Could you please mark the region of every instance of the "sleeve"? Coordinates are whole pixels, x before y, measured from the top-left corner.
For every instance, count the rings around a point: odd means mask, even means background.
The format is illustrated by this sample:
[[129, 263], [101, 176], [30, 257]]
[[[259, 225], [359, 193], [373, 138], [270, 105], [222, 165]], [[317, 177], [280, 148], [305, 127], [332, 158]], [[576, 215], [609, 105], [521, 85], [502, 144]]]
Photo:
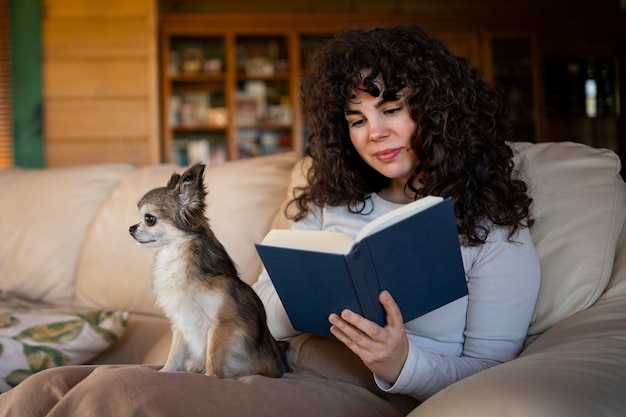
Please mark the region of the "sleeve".
[[[293, 336], [298, 333], [293, 327], [289, 319], [267, 271], [264, 268], [258, 279], [252, 286], [263, 303], [266, 311], [268, 327], [273, 336], [278, 339]], [[322, 230], [322, 211], [317, 209], [310, 210], [306, 217], [300, 221], [292, 224], [291, 228], [301, 230]]]
[[273, 336], [278, 339], [294, 336], [298, 333], [293, 327], [288, 317], [280, 299], [272, 283], [266, 270], [264, 268], [258, 279], [252, 286], [263, 303], [266, 311], [268, 328]]
[[408, 394], [422, 401], [449, 385], [470, 375], [516, 357], [522, 349], [538, 294], [540, 281], [540, 267], [538, 257], [527, 229], [522, 229], [513, 240], [509, 242], [507, 230], [495, 227], [490, 235], [490, 241], [478, 247], [463, 248], [463, 258], [468, 278], [468, 299], [462, 356], [452, 356], [430, 351], [420, 346], [419, 341], [409, 335], [409, 352], [403, 368], [397, 380], [391, 384], [375, 376], [376, 382], [380, 388], [387, 392]]

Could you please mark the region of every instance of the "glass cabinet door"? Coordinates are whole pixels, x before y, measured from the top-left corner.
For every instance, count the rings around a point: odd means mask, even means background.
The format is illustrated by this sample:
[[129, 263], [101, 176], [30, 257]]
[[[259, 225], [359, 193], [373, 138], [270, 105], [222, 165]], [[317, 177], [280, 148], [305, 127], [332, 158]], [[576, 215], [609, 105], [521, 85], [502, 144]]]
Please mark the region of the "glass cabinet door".
[[164, 92], [167, 98], [166, 104], [167, 110], [164, 115], [169, 147], [167, 156], [170, 161], [179, 165], [186, 165], [198, 162], [217, 163], [229, 160], [227, 130], [229, 116], [226, 105], [225, 46], [223, 37], [183, 36], [170, 37], [168, 52], [166, 59], [166, 77], [168, 81]]
[[292, 94], [290, 81], [292, 66], [289, 51], [289, 38], [285, 36], [237, 36], [235, 41], [236, 67], [236, 86], [234, 120], [236, 133], [237, 153], [240, 158], [276, 153], [293, 149], [293, 134], [292, 130], [293, 118]]

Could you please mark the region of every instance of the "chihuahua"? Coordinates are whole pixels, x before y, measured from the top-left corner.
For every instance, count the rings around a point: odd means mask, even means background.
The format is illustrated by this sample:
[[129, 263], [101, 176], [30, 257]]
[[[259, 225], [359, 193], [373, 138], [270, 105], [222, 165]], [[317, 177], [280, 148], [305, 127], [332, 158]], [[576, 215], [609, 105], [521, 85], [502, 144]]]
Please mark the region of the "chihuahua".
[[234, 263], [211, 229], [204, 213], [206, 191], [203, 181], [204, 165], [196, 164], [181, 174], [172, 174], [167, 186], [151, 190], [139, 201], [138, 206], [142, 221], [130, 227], [129, 232], [136, 241], [145, 246], [159, 248], [154, 260], [153, 289], [159, 306], [172, 323], [173, 337], [168, 357], [162, 371], [180, 371], [203, 372], [208, 375], [226, 378], [255, 374], [278, 378], [288, 370], [285, 354], [287, 343], [275, 341], [266, 325], [266, 315], [263, 304], [252, 288], [240, 279]]

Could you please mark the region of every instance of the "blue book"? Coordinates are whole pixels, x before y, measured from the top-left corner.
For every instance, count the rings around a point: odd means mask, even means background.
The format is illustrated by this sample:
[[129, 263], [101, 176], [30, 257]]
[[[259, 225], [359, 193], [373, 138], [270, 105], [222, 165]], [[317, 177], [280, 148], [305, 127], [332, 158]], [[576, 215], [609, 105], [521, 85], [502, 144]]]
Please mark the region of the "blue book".
[[459, 239], [452, 202], [450, 198], [428, 196], [392, 211], [368, 223], [354, 239], [340, 233], [324, 231], [273, 230], [256, 247], [294, 328], [302, 332], [331, 336], [328, 316], [347, 308], [381, 325], [385, 324], [385, 312], [378, 300], [379, 293], [386, 288], [399, 305], [405, 323], [467, 295], [468, 291], [461, 255]]

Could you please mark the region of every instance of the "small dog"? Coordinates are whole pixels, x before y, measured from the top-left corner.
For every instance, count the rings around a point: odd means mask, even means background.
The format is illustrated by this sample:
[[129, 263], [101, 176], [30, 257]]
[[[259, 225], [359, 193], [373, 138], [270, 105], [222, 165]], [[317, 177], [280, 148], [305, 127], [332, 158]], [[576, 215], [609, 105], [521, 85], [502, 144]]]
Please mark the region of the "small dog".
[[182, 371], [203, 372], [208, 375], [226, 378], [255, 374], [278, 378], [288, 370], [285, 354], [287, 343], [274, 340], [267, 327], [264, 306], [252, 288], [240, 279], [233, 261], [213, 233], [204, 214], [206, 190], [203, 182], [204, 164], [195, 164], [181, 175], [173, 174], [166, 186], [151, 190], [139, 201], [138, 206], [142, 221], [128, 228], [131, 236], [142, 245], [159, 248], [155, 258], [153, 290], [157, 298], [157, 303], [172, 323], [173, 339], [167, 361], [161, 371]]

